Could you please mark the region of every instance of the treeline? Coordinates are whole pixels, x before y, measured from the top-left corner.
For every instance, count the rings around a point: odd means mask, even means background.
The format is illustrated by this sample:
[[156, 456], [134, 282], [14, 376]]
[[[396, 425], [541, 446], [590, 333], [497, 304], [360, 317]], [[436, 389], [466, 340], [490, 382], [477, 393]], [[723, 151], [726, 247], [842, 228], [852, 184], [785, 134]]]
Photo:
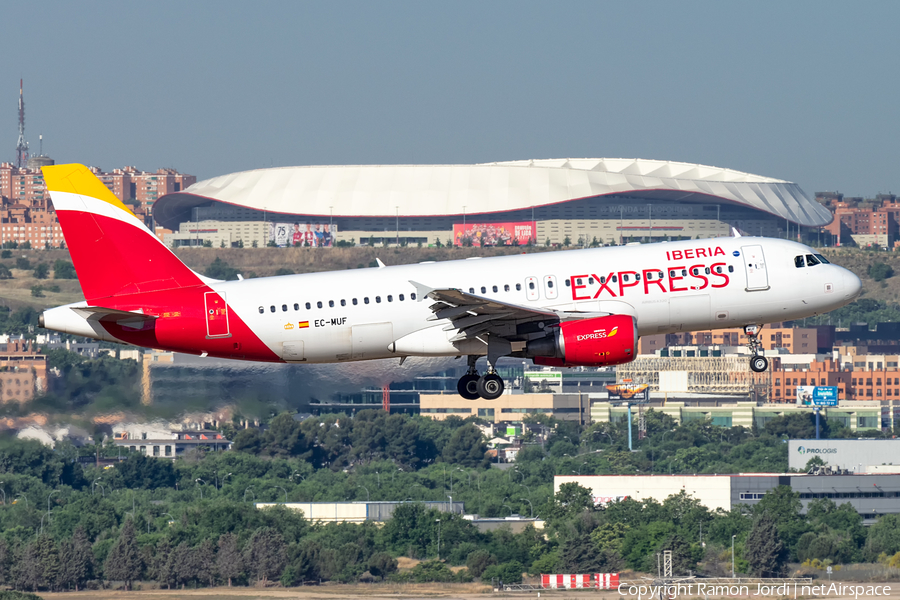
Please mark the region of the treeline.
[[[435, 420], [366, 410], [355, 417], [329, 415], [298, 422], [289, 415], [274, 417], [263, 431], [239, 433], [240, 450], [218, 453], [197, 451], [173, 461], [134, 454], [108, 470], [80, 464], [79, 456], [98, 451], [59, 443], [54, 451], [33, 441], [0, 439], [0, 583], [26, 590], [60, 590], [152, 580], [162, 586], [252, 585], [263, 580], [289, 585], [325, 581], [465, 581], [473, 579], [515, 581], [527, 573], [617, 571], [626, 568], [653, 573], [656, 552], [673, 551], [677, 573], [729, 574], [731, 536], [735, 536], [737, 571], [761, 574], [784, 572], [788, 561], [824, 565], [900, 558], [900, 517], [886, 516], [867, 529], [852, 507], [819, 499], [803, 517], [797, 495], [781, 487], [750, 510], [710, 511], [683, 494], [661, 502], [628, 500], [595, 507], [589, 491], [571, 483], [553, 495], [554, 474], [784, 471], [787, 467], [785, 436], [806, 436], [814, 425], [807, 419], [794, 417], [772, 420], [761, 431], [714, 427], [706, 420], [677, 425], [657, 411], [646, 412], [647, 436], [629, 453], [625, 424], [595, 424], [587, 428], [546, 418], [530, 419], [535, 429], [549, 432], [543, 441], [528, 433], [529, 443], [509, 470], [492, 469], [485, 458], [484, 442], [472, 420]], [[406, 501], [386, 524], [316, 524], [285, 508], [257, 510], [254, 502], [361, 501]], [[465, 504], [466, 512], [488, 517], [533, 516], [545, 520], [546, 530], [479, 532], [470, 520], [425, 508], [419, 501], [447, 501]], [[396, 559], [402, 555], [422, 561], [412, 570], [398, 572]], [[120, 450], [108, 444], [99, 451], [113, 456]]]
[[378, 461], [391, 461], [401, 468], [417, 469], [436, 461], [472, 468], [487, 467], [487, 446], [480, 430], [470, 420], [466, 421], [454, 416], [442, 421], [403, 414], [390, 415], [380, 410], [364, 410], [351, 417], [343, 414], [314, 417], [298, 422], [289, 414], [283, 414], [272, 419], [265, 431], [246, 429], [237, 432], [234, 438], [234, 450], [262, 456], [294, 457], [310, 464], [314, 468], [338, 469]]

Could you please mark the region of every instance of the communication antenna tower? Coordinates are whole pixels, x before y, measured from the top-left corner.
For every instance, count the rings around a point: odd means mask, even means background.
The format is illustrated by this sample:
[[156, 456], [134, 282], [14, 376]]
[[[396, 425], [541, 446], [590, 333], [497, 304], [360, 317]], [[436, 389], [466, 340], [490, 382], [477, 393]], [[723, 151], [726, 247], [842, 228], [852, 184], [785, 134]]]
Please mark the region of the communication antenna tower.
[[20, 168], [26, 167], [29, 155], [27, 142], [25, 140], [24, 130], [25, 124], [25, 109], [23, 93], [23, 80], [20, 78], [20, 95], [18, 104], [19, 124], [18, 128], [19, 132], [16, 149], [16, 166]]

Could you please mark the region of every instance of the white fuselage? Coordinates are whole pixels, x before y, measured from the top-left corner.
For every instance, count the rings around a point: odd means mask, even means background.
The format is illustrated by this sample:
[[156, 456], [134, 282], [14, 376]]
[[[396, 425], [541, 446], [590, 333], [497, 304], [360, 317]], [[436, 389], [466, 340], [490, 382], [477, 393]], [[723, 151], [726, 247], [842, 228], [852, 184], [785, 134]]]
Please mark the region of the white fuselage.
[[456, 288], [480, 296], [529, 308], [634, 315], [640, 335], [732, 327], [797, 319], [826, 312], [852, 301], [860, 293], [861, 281], [851, 271], [829, 263], [798, 267], [795, 258], [816, 254], [811, 248], [795, 242], [765, 238], [739, 237], [530, 254], [212, 283], [210, 287], [225, 298], [229, 306], [277, 356], [290, 362], [334, 362], [414, 355], [427, 356], [483, 354], [488, 350], [482, 343], [468, 339], [463, 347], [447, 341], [457, 332], [444, 330], [448, 320], [430, 321], [432, 300], [421, 297], [412, 281], [433, 288]]

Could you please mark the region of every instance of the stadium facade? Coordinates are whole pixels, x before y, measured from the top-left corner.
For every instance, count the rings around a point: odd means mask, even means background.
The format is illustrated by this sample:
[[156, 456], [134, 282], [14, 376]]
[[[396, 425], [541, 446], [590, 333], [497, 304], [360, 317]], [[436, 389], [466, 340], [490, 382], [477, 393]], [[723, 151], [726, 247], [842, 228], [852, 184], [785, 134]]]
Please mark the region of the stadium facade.
[[581, 245], [616, 244], [639, 241], [727, 236], [732, 226], [747, 234], [773, 237], [796, 236], [802, 227], [819, 228], [833, 221], [831, 212], [807, 196], [797, 184], [783, 180], [697, 164], [637, 159], [547, 159], [466, 165], [301, 166], [253, 170], [202, 180], [183, 190], [163, 196], [153, 205], [155, 223], [173, 231], [164, 238], [171, 247], [211, 244], [217, 246], [282, 245], [329, 245], [340, 241], [384, 245], [448, 244], [483, 245], [544, 243]]

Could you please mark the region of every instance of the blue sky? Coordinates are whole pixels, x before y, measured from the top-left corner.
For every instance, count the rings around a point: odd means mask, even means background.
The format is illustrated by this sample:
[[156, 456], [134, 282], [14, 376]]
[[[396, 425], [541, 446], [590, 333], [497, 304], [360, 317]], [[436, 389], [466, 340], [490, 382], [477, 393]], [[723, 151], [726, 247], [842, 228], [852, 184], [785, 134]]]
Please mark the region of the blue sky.
[[27, 137], [34, 151], [43, 132], [45, 153], [62, 162], [80, 162], [108, 169], [131, 164], [147, 170], [170, 166], [202, 178], [259, 167], [308, 164], [465, 163], [534, 158], [583, 157], [635, 157], [702, 163], [797, 181], [805, 191], [838, 190], [852, 196], [899, 192], [900, 71], [900, 3], [807, 1], [699, 2], [230, 2], [49, 2], [5, 3], [0, 48], [0, 160], [14, 159], [18, 78], [25, 78]]

